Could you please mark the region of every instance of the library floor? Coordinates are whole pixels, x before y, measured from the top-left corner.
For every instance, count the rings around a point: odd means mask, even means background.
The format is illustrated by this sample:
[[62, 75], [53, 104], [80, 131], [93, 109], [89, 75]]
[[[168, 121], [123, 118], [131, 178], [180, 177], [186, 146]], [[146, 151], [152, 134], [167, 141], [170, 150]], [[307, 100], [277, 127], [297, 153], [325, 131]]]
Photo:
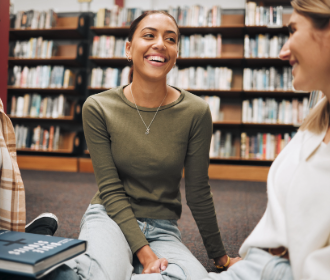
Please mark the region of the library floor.
[[[51, 212], [57, 215], [59, 219], [59, 228], [56, 234], [57, 236], [77, 238], [79, 233], [80, 220], [97, 189], [94, 174], [35, 171], [22, 170], [21, 172], [26, 191], [27, 222], [29, 222], [39, 214], [45, 212]], [[267, 200], [265, 183], [255, 182], [230, 181], [210, 180], [210, 184], [212, 189], [217, 214], [218, 222], [226, 250], [230, 256], [236, 256], [241, 244], [249, 234], [260, 219], [265, 209]], [[212, 261], [208, 259], [201, 237], [190, 211], [185, 202], [184, 187], [184, 180], [182, 180], [181, 187], [183, 206], [183, 212], [179, 224], [183, 239], [183, 241], [186, 245], [205, 267], [209, 271], [215, 271]]]

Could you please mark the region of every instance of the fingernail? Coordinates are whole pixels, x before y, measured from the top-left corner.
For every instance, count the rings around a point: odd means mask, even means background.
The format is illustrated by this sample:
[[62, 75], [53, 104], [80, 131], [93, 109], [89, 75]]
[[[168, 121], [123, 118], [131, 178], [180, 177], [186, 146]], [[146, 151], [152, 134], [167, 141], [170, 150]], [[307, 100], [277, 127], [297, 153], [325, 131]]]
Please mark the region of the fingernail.
[[165, 270], [167, 268], [164, 266], [162, 266], [162, 270]]

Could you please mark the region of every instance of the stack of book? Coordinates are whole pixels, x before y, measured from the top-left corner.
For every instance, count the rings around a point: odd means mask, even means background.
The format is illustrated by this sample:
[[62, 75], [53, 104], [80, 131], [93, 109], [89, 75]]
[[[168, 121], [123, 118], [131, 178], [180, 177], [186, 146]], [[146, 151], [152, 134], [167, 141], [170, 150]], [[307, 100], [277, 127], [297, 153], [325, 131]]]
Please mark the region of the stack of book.
[[208, 26], [210, 27], [221, 26], [221, 6], [214, 6], [211, 8], [199, 5], [195, 5], [190, 7], [184, 6], [186, 7], [169, 7], [168, 11], [175, 19], [179, 26]]
[[210, 150], [209, 156], [212, 158], [218, 157], [223, 158], [239, 157], [239, 153], [240, 139], [231, 133], [221, 133], [221, 131], [220, 130], [216, 130], [214, 134], [212, 136]]
[[255, 123], [292, 124], [297, 125], [301, 124], [309, 112], [308, 102], [308, 98], [304, 98], [303, 101], [299, 101], [296, 99], [292, 99], [292, 102], [285, 100], [278, 102], [274, 99], [268, 99], [264, 100], [261, 98], [256, 99], [243, 101], [242, 106], [242, 123]]
[[220, 98], [217, 96], [201, 96], [201, 98], [207, 102], [210, 108], [211, 113], [213, 122], [215, 121], [219, 121], [223, 120], [223, 115], [221, 111], [220, 113]]
[[282, 26], [282, 22], [283, 8], [282, 6], [270, 7], [259, 6], [254, 2], [248, 2], [246, 5], [245, 21], [245, 25], [250, 26]]
[[128, 40], [128, 38], [120, 38], [113, 36], [107, 36], [104, 35], [100, 36], [94, 36], [93, 43], [92, 52], [92, 56], [97, 57], [109, 57], [107, 58], [116, 57], [125, 57], [125, 44]]
[[12, 74], [14, 79], [8, 79], [11, 81], [11, 85], [19, 87], [42, 88], [48, 88], [46, 87], [57, 88], [66, 87], [74, 85], [75, 77], [74, 73], [69, 69], [64, 70], [64, 66], [55, 66], [46, 65], [28, 68], [26, 65], [22, 70], [22, 66], [14, 66]]
[[122, 69], [116, 68], [93, 68], [92, 71], [91, 78], [91, 82], [90, 84], [92, 88], [96, 88], [100, 87], [107, 88], [112, 88], [120, 86], [129, 84], [129, 75], [130, 67], [128, 66]]
[[221, 57], [221, 53], [222, 39], [220, 34], [215, 35], [211, 34], [206, 35], [194, 34], [195, 35], [186, 36], [182, 35], [180, 40], [179, 51], [179, 56], [182, 57]]
[[248, 136], [244, 131], [241, 135], [241, 158], [246, 159], [270, 160], [274, 160], [277, 156], [284, 148], [290, 141], [294, 136], [297, 132], [292, 132], [290, 137], [289, 133], [284, 133], [284, 137], [280, 134], [276, 134], [276, 135], [268, 133], [257, 133], [257, 135], [252, 135]]
[[40, 29], [47, 28], [51, 28], [56, 26], [57, 19], [57, 15], [54, 11], [50, 9], [51, 10], [41, 12], [33, 10], [25, 11], [17, 11], [16, 16], [14, 28], [18, 28], [16, 29], [23, 28]]
[[276, 90], [281, 90], [288, 91], [292, 90], [292, 67], [284, 67], [280, 69], [276, 69], [275, 67], [271, 67], [268, 69], [264, 68], [258, 69], [245, 68], [243, 72], [243, 90], [269, 90], [271, 91]]
[[54, 45], [54, 41], [50, 40], [43, 40], [42, 36], [37, 38], [31, 38], [30, 40], [26, 41], [16, 41], [13, 50], [10, 50], [14, 57], [19, 58], [49, 58], [56, 55], [56, 51], [57, 51], [56, 45]]
[[42, 98], [40, 94], [26, 94], [23, 96], [18, 96], [20, 97], [13, 96], [11, 100], [11, 104], [10, 117], [26, 117], [53, 118], [57, 118], [66, 116], [70, 114], [70, 108], [68, 103], [66, 99], [62, 94], [57, 97], [46, 97]]
[[62, 139], [62, 135], [60, 135], [60, 127], [57, 125], [55, 129], [54, 126], [46, 127], [42, 127], [39, 125], [33, 128], [21, 125], [16, 125], [14, 129], [16, 137], [16, 143], [17, 149], [25, 148], [29, 148], [35, 150], [54, 151], [58, 150], [61, 145]]
[[217, 67], [207, 66], [207, 68], [199, 67], [191, 67], [179, 70], [178, 67], [173, 67], [167, 76], [167, 83], [170, 85], [185, 89], [208, 90], [230, 90], [231, 88], [233, 71], [231, 69], [224, 67]]
[[285, 43], [288, 39], [288, 36], [284, 35], [276, 35], [270, 38], [269, 34], [260, 34], [255, 36], [255, 38], [250, 37], [249, 35], [245, 35], [244, 44], [244, 57], [249, 58], [278, 58], [280, 51]]
[[115, 4], [111, 10], [105, 8], [99, 9], [94, 18], [94, 26], [97, 27], [117, 27], [130, 26], [133, 21], [142, 14], [142, 10], [139, 8], [122, 8], [116, 5]]

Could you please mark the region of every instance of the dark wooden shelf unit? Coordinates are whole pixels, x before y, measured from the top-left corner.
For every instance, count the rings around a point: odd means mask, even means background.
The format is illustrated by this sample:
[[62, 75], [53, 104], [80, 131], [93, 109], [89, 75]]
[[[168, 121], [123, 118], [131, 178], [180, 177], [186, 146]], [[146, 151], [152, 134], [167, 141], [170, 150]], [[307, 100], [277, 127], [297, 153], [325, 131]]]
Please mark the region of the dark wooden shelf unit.
[[15, 65], [55, 65], [74, 66], [78, 67], [86, 64], [87, 49], [87, 45], [81, 41], [78, 45], [61, 45], [57, 46], [57, 50], [56, 55], [50, 58], [21, 58], [9, 57], [8, 61], [10, 66]]
[[10, 40], [17, 40], [28, 39], [32, 37], [37, 37], [41, 36], [45, 39], [68, 39], [66, 38], [75, 39], [83, 39], [86, 35], [88, 29], [89, 23], [89, 18], [87, 14], [82, 14], [77, 17], [58, 17], [55, 27], [46, 29], [33, 29], [29, 28], [25, 29], [18, 29], [10, 28]]

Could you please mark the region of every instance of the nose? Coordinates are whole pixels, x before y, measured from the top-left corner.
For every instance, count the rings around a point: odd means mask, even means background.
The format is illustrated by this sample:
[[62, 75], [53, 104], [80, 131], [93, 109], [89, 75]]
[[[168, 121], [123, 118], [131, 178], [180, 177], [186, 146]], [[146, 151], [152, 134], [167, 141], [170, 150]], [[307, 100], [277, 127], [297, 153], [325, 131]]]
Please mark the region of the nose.
[[159, 36], [155, 43], [154, 43], [152, 47], [155, 49], [160, 50], [164, 50], [166, 49], [164, 41], [162, 37], [163, 36]]
[[283, 46], [279, 54], [279, 58], [282, 60], [289, 60], [290, 58], [291, 52], [289, 47], [290, 43], [290, 38]]

